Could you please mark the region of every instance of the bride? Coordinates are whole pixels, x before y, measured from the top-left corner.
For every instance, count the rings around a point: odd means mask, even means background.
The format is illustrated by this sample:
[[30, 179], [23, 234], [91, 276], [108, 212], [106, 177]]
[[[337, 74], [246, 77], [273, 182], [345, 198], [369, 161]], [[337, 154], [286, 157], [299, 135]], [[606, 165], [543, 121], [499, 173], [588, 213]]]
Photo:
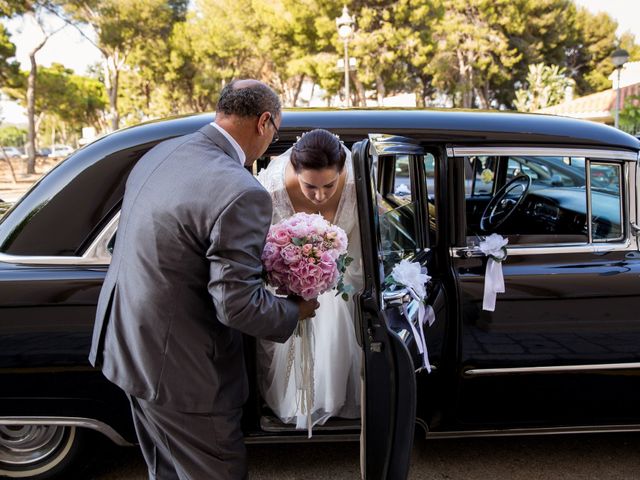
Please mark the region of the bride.
[[[326, 220], [341, 227], [348, 235], [348, 255], [354, 259], [345, 274], [344, 281], [358, 291], [362, 285], [361, 251], [353, 170], [350, 153], [335, 135], [326, 130], [317, 129], [304, 134], [287, 152], [276, 158], [258, 175], [258, 179], [271, 195], [273, 202], [272, 225], [299, 212], [321, 214]], [[310, 424], [321, 425], [331, 417], [354, 419], [360, 417], [360, 360], [361, 350], [356, 340], [354, 322], [354, 304], [351, 298], [347, 301], [335, 295], [336, 291], [329, 291], [317, 298], [320, 305], [311, 323], [313, 333], [314, 391]], [[307, 427], [307, 412], [302, 413], [294, 374], [287, 375], [290, 342], [295, 341], [293, 335], [286, 343], [280, 344], [262, 340], [258, 341], [258, 366], [260, 390], [265, 401], [282, 422], [294, 424], [300, 429]]]

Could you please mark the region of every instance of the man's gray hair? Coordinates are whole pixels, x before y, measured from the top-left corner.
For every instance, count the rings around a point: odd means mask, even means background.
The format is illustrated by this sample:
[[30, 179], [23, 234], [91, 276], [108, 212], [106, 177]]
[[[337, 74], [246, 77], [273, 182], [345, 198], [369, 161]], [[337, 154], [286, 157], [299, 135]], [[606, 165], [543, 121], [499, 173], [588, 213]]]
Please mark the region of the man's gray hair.
[[216, 112], [243, 117], [258, 116], [265, 112], [269, 112], [276, 117], [281, 114], [281, 104], [278, 95], [270, 88], [264, 84], [257, 82], [248, 86], [239, 88], [233, 88], [237, 81], [232, 81], [222, 89], [216, 108]]

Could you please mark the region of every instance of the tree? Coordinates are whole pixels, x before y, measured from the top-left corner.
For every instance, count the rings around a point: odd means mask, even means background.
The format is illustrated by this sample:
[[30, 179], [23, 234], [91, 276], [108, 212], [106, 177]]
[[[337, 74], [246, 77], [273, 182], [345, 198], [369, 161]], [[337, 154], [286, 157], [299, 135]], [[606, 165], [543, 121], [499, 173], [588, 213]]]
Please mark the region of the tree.
[[620, 124], [620, 128], [632, 134], [636, 135], [640, 134], [640, 95], [634, 95], [626, 98], [624, 106], [621, 110], [619, 116]]
[[567, 68], [571, 76], [576, 82], [576, 89], [579, 94], [584, 95], [609, 88], [611, 88], [611, 82], [608, 78], [614, 69], [610, 57], [617, 44], [616, 35], [617, 23], [606, 13], [591, 14], [584, 8], [577, 9], [576, 24], [578, 35], [577, 43], [568, 51]]
[[1, 127], [0, 128], [0, 145], [7, 146], [23, 146], [28, 132], [24, 129], [11, 125], [6, 125]]
[[52, 29], [46, 26], [45, 16], [56, 11], [55, 6], [48, 0], [11, 0], [4, 2], [0, 10], [6, 15], [14, 16], [19, 15], [34, 22], [41, 34], [36, 45], [28, 52], [30, 68], [26, 83], [26, 104], [28, 123], [28, 139], [26, 147], [27, 155], [27, 173], [35, 173], [35, 155], [36, 133], [35, 116], [36, 118], [37, 74], [38, 66], [36, 56], [50, 38], [66, 25], [59, 26]]
[[434, 36], [439, 45], [432, 61], [435, 85], [450, 95], [455, 106], [488, 108], [494, 104], [499, 90], [505, 88], [512, 88], [512, 68], [520, 61], [522, 54], [512, 46], [500, 25], [508, 21], [511, 16], [503, 14], [512, 8], [508, 0], [452, 0], [445, 3], [445, 12], [442, 20], [434, 28]]
[[[107, 103], [104, 86], [98, 80], [76, 75], [69, 69], [60, 64], [54, 64], [50, 67], [39, 67], [37, 80], [39, 87], [39, 94], [36, 99], [35, 108], [39, 113], [34, 121], [35, 131], [38, 132], [43, 121], [48, 117], [51, 124], [58, 127], [64, 139], [70, 130], [78, 131], [83, 126], [99, 124], [101, 114]], [[24, 87], [22, 86], [8, 90], [9, 95], [24, 105], [28, 100]], [[23, 73], [23, 85], [27, 80], [27, 74]]]
[[16, 78], [19, 73], [19, 63], [14, 60], [10, 60], [15, 56], [16, 46], [11, 41], [9, 33], [4, 25], [0, 24], [0, 88], [10, 85]]
[[529, 73], [526, 79], [526, 88], [522, 88], [516, 91], [516, 98], [514, 105], [518, 110], [530, 112], [549, 106], [555, 105], [562, 102], [565, 98], [566, 93], [568, 88], [573, 88], [574, 83], [572, 79], [568, 78], [564, 69], [554, 65], [546, 65], [539, 63], [529, 67]]
[[118, 104], [120, 74], [136, 51], [144, 50], [148, 52], [152, 51], [153, 42], [159, 39], [168, 37], [175, 22], [184, 16], [186, 12], [187, 0], [71, 0], [62, 2], [69, 17], [65, 17], [69, 23], [79, 22], [90, 26], [95, 31], [96, 41], [91, 40], [104, 56], [104, 79], [109, 99], [111, 127], [114, 130], [120, 127], [120, 115]]
[[620, 37], [619, 46], [623, 49], [627, 50], [629, 54], [629, 61], [640, 61], [640, 46], [636, 42], [635, 36], [629, 32], [624, 32]]

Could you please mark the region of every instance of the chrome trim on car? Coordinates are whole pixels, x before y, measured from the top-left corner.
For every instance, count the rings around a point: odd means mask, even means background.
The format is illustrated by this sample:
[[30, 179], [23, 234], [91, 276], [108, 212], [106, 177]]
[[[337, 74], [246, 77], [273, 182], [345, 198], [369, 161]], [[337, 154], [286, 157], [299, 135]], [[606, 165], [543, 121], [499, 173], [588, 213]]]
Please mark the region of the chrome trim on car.
[[84, 253], [83, 258], [93, 259], [97, 265], [109, 265], [111, 260], [111, 255], [108, 249], [108, 245], [117, 230], [120, 216], [120, 212], [117, 212], [102, 231], [98, 235], [94, 241]]
[[[599, 242], [592, 244], [555, 245], [535, 246], [513, 246], [507, 248], [508, 256], [537, 255], [563, 254], [584, 253], [602, 254], [612, 252], [636, 250], [629, 238], [625, 241], [620, 243], [609, 243]], [[452, 257], [461, 258], [481, 257], [484, 256], [478, 247], [454, 247], [449, 250]]]
[[496, 368], [490, 368], [470, 369], [463, 372], [463, 376], [487, 376], [517, 374], [525, 374], [579, 372], [599, 371], [608, 370], [631, 370], [640, 369], [640, 362], [632, 362], [628, 363], [595, 364], [550, 366], [530, 367]]
[[108, 244], [117, 230], [120, 215], [119, 211], [108, 223], [107, 225], [98, 235], [82, 256], [39, 256], [35, 255], [31, 256], [15, 255], [0, 253], [0, 263], [6, 263], [18, 265], [71, 266], [84, 266], [88, 265], [103, 266], [109, 265], [111, 260], [111, 255], [108, 250]]
[[[293, 443], [314, 443], [337, 442], [360, 442], [360, 434], [314, 434], [310, 439], [306, 435], [302, 435], [298, 434], [287, 435], [283, 434], [279, 435], [265, 435], [244, 437], [244, 444], [278, 444]], [[314, 426], [314, 433], [316, 429]]]
[[627, 425], [590, 426], [584, 427], [566, 427], [544, 428], [532, 428], [489, 430], [461, 431], [434, 432], [430, 430], [424, 438], [456, 438], [485, 437], [500, 436], [498, 437], [519, 436], [547, 435], [568, 434], [593, 433], [611, 433], [634, 432], [640, 431], [640, 425], [632, 424]]
[[583, 157], [593, 159], [608, 159], [634, 161], [638, 162], [638, 153], [629, 151], [605, 150], [589, 149], [583, 148], [579, 149], [575, 148], [551, 147], [452, 147], [448, 150], [456, 157], [469, 156], [494, 155], [510, 156], [514, 155], [566, 157]]
[[94, 430], [104, 435], [116, 444], [120, 446], [130, 446], [134, 445], [126, 440], [110, 426], [100, 421], [94, 419], [78, 417], [0, 417], [0, 424], [5, 425], [45, 425], [72, 426]]

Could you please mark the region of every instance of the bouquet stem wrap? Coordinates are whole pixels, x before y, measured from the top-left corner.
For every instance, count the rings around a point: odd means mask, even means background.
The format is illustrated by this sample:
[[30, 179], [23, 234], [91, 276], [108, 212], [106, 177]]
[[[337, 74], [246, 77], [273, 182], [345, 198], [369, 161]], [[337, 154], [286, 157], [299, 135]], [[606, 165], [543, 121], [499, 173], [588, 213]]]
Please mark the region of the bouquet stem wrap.
[[488, 311], [495, 311], [497, 293], [505, 293], [504, 279], [502, 267], [502, 261], [506, 259], [507, 255], [506, 247], [508, 240], [497, 234], [492, 234], [479, 244], [479, 248], [488, 258], [486, 266], [483, 301], [483, 310]]
[[306, 319], [299, 322], [294, 332], [292, 340], [289, 346], [285, 381], [285, 385], [288, 385], [292, 370], [295, 368], [294, 377], [298, 407], [301, 414], [306, 416], [308, 438], [312, 437], [312, 428], [313, 424], [311, 415], [314, 402], [315, 390], [313, 344], [313, 331], [312, 324], [310, 319]]

